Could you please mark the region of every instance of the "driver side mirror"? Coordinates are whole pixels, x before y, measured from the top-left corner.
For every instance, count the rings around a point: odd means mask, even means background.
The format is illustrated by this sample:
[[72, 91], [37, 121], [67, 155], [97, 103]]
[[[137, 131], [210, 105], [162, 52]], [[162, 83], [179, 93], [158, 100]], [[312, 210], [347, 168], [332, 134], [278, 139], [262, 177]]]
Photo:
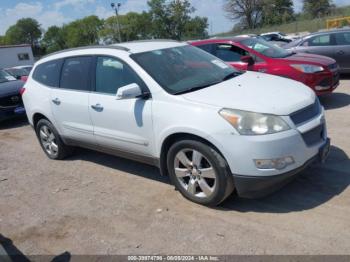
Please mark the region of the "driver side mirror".
[[117, 90], [116, 99], [119, 100], [136, 98], [145, 96], [141, 89], [139, 85], [135, 83], [134, 83], [121, 87]]
[[241, 61], [248, 64], [248, 66], [254, 65], [255, 61], [254, 61], [253, 57], [252, 57], [248, 55], [247, 56], [243, 56], [241, 57]]

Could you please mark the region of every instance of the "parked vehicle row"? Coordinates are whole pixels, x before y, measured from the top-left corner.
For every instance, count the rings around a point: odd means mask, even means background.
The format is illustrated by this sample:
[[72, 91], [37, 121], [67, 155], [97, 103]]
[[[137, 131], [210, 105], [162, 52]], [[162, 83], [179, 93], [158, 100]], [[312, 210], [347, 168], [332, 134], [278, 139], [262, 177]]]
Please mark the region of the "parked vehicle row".
[[19, 66], [8, 68], [4, 68], [3, 70], [7, 72], [9, 74], [15, 77], [16, 79], [21, 80], [25, 82], [27, 79], [28, 75], [29, 75], [31, 70], [33, 66], [27, 65], [25, 66]]
[[0, 70], [0, 121], [20, 115], [24, 115], [25, 112], [21, 96], [21, 92], [24, 82], [18, 80], [3, 70]]
[[276, 75], [283, 77], [292, 79], [303, 83], [315, 91], [318, 96], [327, 93], [331, 93], [339, 84], [339, 69], [335, 60], [324, 56], [309, 54], [298, 54], [294, 52], [283, 49], [257, 37], [248, 37], [242, 36], [237, 37], [217, 39], [213, 39], [191, 42], [191, 44], [204, 50], [214, 55], [237, 69], [245, 71], [254, 71]]
[[[49, 158], [58, 160], [67, 157], [76, 146], [89, 148], [149, 163], [159, 167], [163, 175], [169, 175], [172, 182], [184, 197], [198, 203], [206, 205], [217, 205], [235, 190], [241, 197], [252, 197], [261, 196], [279, 188], [314, 161], [326, 159], [330, 146], [325, 123], [324, 110], [314, 92], [303, 84], [289, 79], [258, 72], [244, 72], [236, 69], [215, 56], [198, 48], [183, 43], [167, 41], [145, 41], [125, 43], [113, 46], [82, 48], [56, 53], [44, 58], [37, 62], [25, 85], [23, 97], [28, 119], [35, 131], [42, 149]], [[266, 57], [276, 58], [280, 51], [267, 46], [268, 50], [255, 51], [253, 44], [245, 43], [257, 66], [260, 52]], [[225, 51], [239, 47], [244, 50], [243, 46], [232, 44], [250, 40], [241, 38], [215, 51]], [[245, 50], [240, 56], [244, 63], [252, 65]], [[310, 63], [308, 70], [321, 66]], [[264, 48], [265, 42], [256, 42], [257, 46]], [[321, 63], [335, 63], [327, 59]], [[290, 66], [290, 61], [284, 62]]]
[[340, 73], [350, 73], [350, 29], [344, 30], [335, 30], [315, 33], [311, 34], [284, 46], [288, 50], [290, 50], [294, 52], [303, 53], [315, 54], [330, 57], [336, 60], [340, 68]]

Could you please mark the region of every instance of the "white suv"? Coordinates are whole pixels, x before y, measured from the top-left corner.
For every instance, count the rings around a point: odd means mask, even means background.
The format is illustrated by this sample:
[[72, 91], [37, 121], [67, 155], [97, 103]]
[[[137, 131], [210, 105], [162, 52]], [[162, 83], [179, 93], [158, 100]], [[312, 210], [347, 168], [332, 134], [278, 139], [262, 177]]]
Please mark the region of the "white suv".
[[284, 78], [253, 72], [240, 73], [215, 57], [199, 49], [180, 42], [166, 41], [145, 41], [125, 43], [113, 46], [87, 47], [55, 53], [37, 62], [26, 83], [23, 98], [29, 121], [34, 128], [44, 151], [50, 159], [64, 159], [75, 146], [90, 148], [156, 165], [160, 168], [162, 174], [168, 174], [173, 184], [185, 197], [200, 204], [218, 205], [235, 189], [239, 196], [250, 197], [261, 196], [279, 187], [316, 159], [325, 159], [329, 149], [323, 108], [312, 90], [300, 83]]

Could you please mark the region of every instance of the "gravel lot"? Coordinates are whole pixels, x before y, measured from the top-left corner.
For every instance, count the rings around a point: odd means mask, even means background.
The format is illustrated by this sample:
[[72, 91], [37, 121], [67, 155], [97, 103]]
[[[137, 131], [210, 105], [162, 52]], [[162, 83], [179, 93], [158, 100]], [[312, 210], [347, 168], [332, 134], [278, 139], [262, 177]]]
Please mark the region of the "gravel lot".
[[24, 120], [10, 121], [0, 124], [0, 233], [13, 241], [14, 245], [26, 255], [43, 254], [57, 255], [67, 251], [73, 254], [251, 254], [350, 254], [350, 117], [350, 78], [341, 81], [341, 85], [333, 95], [320, 99], [327, 110], [328, 131], [333, 144], [327, 164], [323, 166], [315, 166], [305, 171], [293, 182], [267, 198], [256, 200], [246, 200], [232, 196], [217, 209], [212, 209], [194, 204], [184, 199], [169, 183], [168, 179], [160, 176], [157, 169], [138, 163], [103, 154], [81, 149], [72, 157], [64, 161], [53, 161], [48, 159], [42, 151], [30, 126]]

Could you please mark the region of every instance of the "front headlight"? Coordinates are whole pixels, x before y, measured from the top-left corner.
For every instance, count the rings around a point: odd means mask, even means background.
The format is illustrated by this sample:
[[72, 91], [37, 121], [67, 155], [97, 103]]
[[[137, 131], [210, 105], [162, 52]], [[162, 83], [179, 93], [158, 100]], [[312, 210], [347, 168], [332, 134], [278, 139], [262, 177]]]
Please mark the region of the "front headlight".
[[288, 125], [281, 117], [269, 114], [263, 114], [245, 111], [224, 108], [224, 109], [220, 110], [219, 114], [226, 120], [242, 135], [262, 135], [275, 133], [284, 131], [290, 129]]
[[320, 72], [324, 71], [324, 68], [321, 66], [312, 65], [304, 64], [292, 64], [291, 66], [297, 70], [304, 73], [313, 73]]

